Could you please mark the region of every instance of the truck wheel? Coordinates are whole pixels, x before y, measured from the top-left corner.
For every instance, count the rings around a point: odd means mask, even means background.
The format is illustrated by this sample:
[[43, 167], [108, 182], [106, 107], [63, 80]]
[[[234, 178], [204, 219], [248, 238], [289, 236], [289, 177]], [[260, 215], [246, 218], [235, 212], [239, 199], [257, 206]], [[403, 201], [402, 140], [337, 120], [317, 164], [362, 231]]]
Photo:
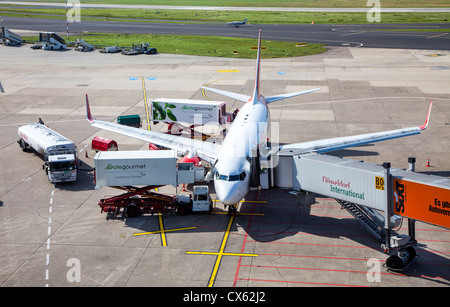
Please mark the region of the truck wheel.
[[20, 139], [19, 144], [23, 152], [24, 150], [24, 153], [27, 149], [27, 145], [22, 139], [21, 141]]
[[190, 205], [184, 204], [178, 204], [177, 209], [177, 214], [180, 215], [185, 215], [190, 213], [191, 209], [189, 206]]
[[135, 205], [130, 205], [126, 207], [126, 212], [127, 216], [131, 218], [132, 217], [137, 217], [139, 214], [139, 208]]

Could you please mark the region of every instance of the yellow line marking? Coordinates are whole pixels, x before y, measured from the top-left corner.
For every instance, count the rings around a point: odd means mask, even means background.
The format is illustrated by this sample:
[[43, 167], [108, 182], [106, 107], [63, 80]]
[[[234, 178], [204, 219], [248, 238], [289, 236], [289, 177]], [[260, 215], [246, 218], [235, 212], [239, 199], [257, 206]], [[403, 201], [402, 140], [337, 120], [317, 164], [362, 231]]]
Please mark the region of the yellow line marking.
[[220, 73], [237, 72], [241, 72], [238, 70], [215, 70]]
[[161, 238], [162, 244], [163, 246], [167, 246], [167, 242], [164, 228], [163, 223], [162, 214], [160, 213], [158, 213], [158, 218], [161, 234]]
[[148, 107], [146, 91], [144, 78], [143, 76], [141, 77], [143, 92], [144, 98], [144, 102], [146, 111], [147, 123], [147, 129], [150, 130], [151, 130], [150, 125], [149, 111]]
[[235, 253], [228, 253], [224, 252], [228, 238], [229, 238], [231, 228], [234, 220], [234, 216], [230, 216], [230, 217], [220, 248], [218, 252], [193, 252], [187, 251], [186, 254], [203, 255], [213, 255], [217, 256], [216, 261], [213, 268], [210, 279], [208, 283], [208, 287], [212, 287], [214, 284], [219, 268], [221, 261], [223, 256], [238, 256], [257, 257], [257, 254]]
[[[207, 87], [213, 83], [224, 79], [230, 78], [233, 76], [229, 76], [215, 80], [212, 81], [206, 84], [204, 87]], [[207, 97], [205, 93], [205, 89], [203, 87], [202, 90], [202, 94], [207, 100], [212, 101], [209, 97]]]
[[446, 35], [449, 33], [443, 33], [441, 34], [440, 34], [432, 36], [427, 37], [427, 39], [434, 38]]
[[197, 227], [188, 227], [175, 229], [165, 230], [164, 228], [163, 221], [162, 217], [164, 216], [160, 213], [158, 213], [158, 219], [160, 230], [158, 231], [149, 232], [139, 233], [133, 234], [133, 236], [137, 236], [151, 234], [161, 234], [161, 238], [162, 246], [167, 246], [167, 241], [165, 233], [168, 232], [180, 231], [183, 230], [194, 229]]
[[232, 224], [234, 220], [234, 216], [231, 216], [228, 223], [226, 231], [223, 238], [222, 243], [217, 256], [216, 262], [213, 269], [210, 280], [208, 284], [208, 287], [212, 287], [214, 283], [218, 270], [223, 254], [225, 247], [227, 241], [229, 236], [229, 232], [232, 226]]
[[[185, 230], [194, 229], [197, 227], [186, 227], [184, 228], [172, 229], [168, 230], [164, 230], [165, 233], [166, 232], [172, 232]], [[132, 234], [135, 236], [145, 235], [150, 234], [157, 234], [163, 232], [163, 231], [159, 230], [159, 231], [148, 232]]]
[[[242, 256], [255, 257], [259, 256], [257, 254], [253, 254], [237, 253], [222, 253], [222, 255], [227, 256]], [[214, 252], [186, 252], [186, 254], [192, 254], [209, 255], [217, 255], [220, 253]]]

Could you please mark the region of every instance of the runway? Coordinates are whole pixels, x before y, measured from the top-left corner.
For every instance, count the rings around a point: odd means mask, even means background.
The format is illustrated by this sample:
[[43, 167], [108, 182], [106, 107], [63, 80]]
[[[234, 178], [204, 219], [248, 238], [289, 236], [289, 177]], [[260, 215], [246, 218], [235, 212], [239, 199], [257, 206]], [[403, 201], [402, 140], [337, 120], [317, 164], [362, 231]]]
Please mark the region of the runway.
[[[69, 32], [74, 35], [85, 32], [127, 33], [171, 34], [220, 36], [250, 38], [256, 38], [261, 28], [264, 40], [276, 40], [325, 44], [332, 46], [382, 48], [440, 50], [448, 50], [450, 45], [450, 32], [419, 32], [403, 31], [407, 29], [428, 29], [432, 30], [448, 28], [448, 23], [422, 24], [391, 24], [347, 25], [321, 25], [317, 24], [303, 25], [267, 24], [254, 24], [237, 28], [223, 23], [155, 23], [82, 20], [80, 23], [73, 23], [69, 24]], [[66, 21], [61, 19], [48, 19], [13, 17], [2, 17], [3, 20], [0, 25], [12, 29], [66, 33]], [[401, 31], [391, 31], [397, 29]]]
[[[116, 9], [134, 9], [138, 8], [143, 9], [160, 9], [183, 10], [204, 10], [239, 11], [258, 11], [281, 12], [351, 12], [366, 13], [369, 7], [345, 8], [331, 8], [297, 7], [257, 7], [215, 6], [191, 6], [169, 5], [144, 5], [104, 4], [82, 3], [80, 8], [94, 8], [107, 9], [111, 8]], [[450, 8], [381, 8], [381, 13], [386, 13], [390, 12], [397, 13], [422, 12], [431, 13], [450, 12]], [[0, 1], [0, 4], [33, 6], [37, 7], [56, 8], [66, 7], [66, 3], [31, 2], [13, 1]]]

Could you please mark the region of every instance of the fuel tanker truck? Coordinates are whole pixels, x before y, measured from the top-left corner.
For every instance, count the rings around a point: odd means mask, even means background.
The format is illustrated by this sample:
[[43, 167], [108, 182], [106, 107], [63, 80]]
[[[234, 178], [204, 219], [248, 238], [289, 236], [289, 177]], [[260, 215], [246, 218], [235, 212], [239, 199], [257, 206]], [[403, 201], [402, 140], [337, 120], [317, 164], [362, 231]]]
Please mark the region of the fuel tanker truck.
[[60, 134], [44, 125], [39, 123], [34, 123], [18, 127], [18, 134], [20, 138], [18, 142], [23, 151], [29, 151], [34, 149], [40, 156], [41, 154], [45, 162], [43, 168], [48, 176], [50, 182], [53, 183], [75, 181], [77, 178], [77, 148], [73, 142]]

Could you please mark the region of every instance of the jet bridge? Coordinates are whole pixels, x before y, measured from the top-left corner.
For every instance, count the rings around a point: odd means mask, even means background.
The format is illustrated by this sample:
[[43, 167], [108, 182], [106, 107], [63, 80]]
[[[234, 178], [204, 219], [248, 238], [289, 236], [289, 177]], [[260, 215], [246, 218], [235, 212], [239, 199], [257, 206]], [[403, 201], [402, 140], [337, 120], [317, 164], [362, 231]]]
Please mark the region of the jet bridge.
[[[414, 173], [414, 158], [409, 158], [410, 170], [391, 168], [390, 162], [380, 165], [314, 153], [302, 155], [293, 155], [285, 154], [277, 156], [278, 161], [273, 176], [275, 186], [300, 192], [313, 193], [335, 198], [349, 213], [360, 221], [369, 232], [382, 242], [385, 253], [392, 254], [385, 262], [389, 270], [402, 271], [416, 259], [414, 247], [416, 245], [414, 223], [417, 220], [443, 227], [450, 228], [450, 179], [438, 176]], [[398, 235], [393, 233], [393, 229], [399, 225], [402, 217], [408, 218], [409, 235]], [[262, 171], [261, 176], [266, 175]]]

